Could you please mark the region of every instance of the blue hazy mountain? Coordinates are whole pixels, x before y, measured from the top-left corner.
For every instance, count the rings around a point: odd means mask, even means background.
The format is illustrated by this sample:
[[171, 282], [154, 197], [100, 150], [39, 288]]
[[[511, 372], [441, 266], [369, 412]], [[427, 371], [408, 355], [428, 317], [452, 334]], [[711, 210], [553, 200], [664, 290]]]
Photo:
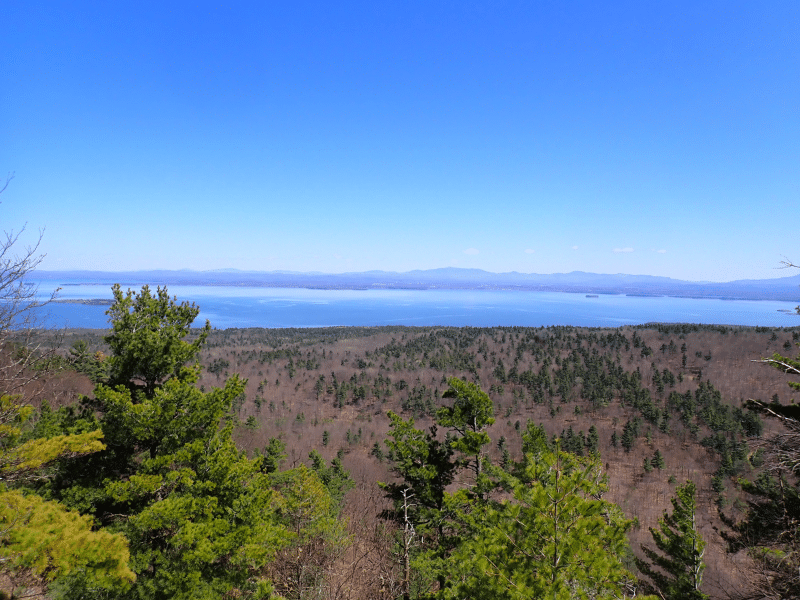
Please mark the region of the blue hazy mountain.
[[86, 271], [36, 271], [36, 280], [64, 283], [110, 284], [119, 283], [124, 286], [157, 285], [196, 285], [264, 287], [295, 287], [315, 289], [481, 289], [573, 292], [577, 293], [741, 299], [759, 299], [800, 301], [800, 275], [762, 280], [742, 280], [726, 282], [694, 282], [650, 275], [601, 274], [576, 271], [568, 273], [542, 274], [512, 272], [494, 273], [477, 269], [442, 268], [404, 272], [372, 271], [333, 274], [316, 272], [271, 271], [266, 272], [223, 269], [210, 271], [164, 270], [120, 272]]

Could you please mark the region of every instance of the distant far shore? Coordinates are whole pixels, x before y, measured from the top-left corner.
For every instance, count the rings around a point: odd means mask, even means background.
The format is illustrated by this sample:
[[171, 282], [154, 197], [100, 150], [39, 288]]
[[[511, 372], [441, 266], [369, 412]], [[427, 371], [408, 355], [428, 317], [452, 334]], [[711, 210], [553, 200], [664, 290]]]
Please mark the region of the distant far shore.
[[692, 282], [657, 276], [574, 272], [563, 274], [492, 273], [476, 269], [447, 268], [399, 273], [382, 271], [334, 274], [318, 273], [228, 271], [170, 271], [166, 270], [123, 272], [63, 271], [36, 271], [35, 280], [64, 287], [120, 284], [124, 287], [135, 288], [145, 284], [153, 286], [208, 286], [262, 288], [296, 288], [316, 290], [467, 290], [555, 292], [653, 297], [664, 296], [680, 298], [742, 300], [772, 300], [800, 302], [800, 275], [774, 279], [721, 282]]

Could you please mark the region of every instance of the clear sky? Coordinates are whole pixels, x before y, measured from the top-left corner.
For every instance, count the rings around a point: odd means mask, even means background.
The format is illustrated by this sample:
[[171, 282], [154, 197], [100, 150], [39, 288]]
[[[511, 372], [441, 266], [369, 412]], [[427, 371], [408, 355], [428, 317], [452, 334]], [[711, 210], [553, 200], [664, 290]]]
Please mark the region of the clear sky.
[[44, 228], [44, 269], [124, 270], [162, 268], [323, 271], [410, 270], [452, 266], [535, 273], [582, 271], [661, 275], [692, 280], [726, 280], [794, 275], [776, 268], [784, 256], [800, 262], [800, 4], [797, 0], [739, 1], [536, 1], [202, 2], [43, 2], [1, 3], [0, 173], [16, 173], [0, 204], [1, 229]]

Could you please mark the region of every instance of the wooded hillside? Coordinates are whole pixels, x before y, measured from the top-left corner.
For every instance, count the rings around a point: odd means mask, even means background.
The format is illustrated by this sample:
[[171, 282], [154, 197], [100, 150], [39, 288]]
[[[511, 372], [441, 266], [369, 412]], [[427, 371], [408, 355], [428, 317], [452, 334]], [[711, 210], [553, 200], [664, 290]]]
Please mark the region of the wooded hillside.
[[[686, 325], [650, 325], [616, 329], [552, 328], [415, 328], [235, 329], [211, 331], [199, 357], [203, 370], [196, 384], [204, 391], [219, 386], [236, 373], [248, 381], [233, 403], [236, 444], [253, 457], [278, 440], [285, 445], [286, 469], [310, 464], [312, 450], [327, 462], [340, 458], [356, 485], [344, 498], [342, 521], [353, 536], [327, 565], [319, 583], [331, 597], [375, 597], [375, 573], [395, 583], [385, 588], [387, 597], [399, 592], [398, 550], [390, 540], [400, 523], [380, 517], [390, 507], [377, 483], [396, 481], [397, 469], [385, 441], [390, 431], [390, 410], [423, 431], [433, 425], [451, 376], [477, 384], [492, 399], [495, 421], [485, 429], [491, 441], [486, 447], [489, 463], [505, 468], [522, 457], [523, 435], [529, 423], [541, 426], [551, 441], [558, 437], [561, 449], [580, 456], [598, 456], [609, 481], [605, 499], [619, 506], [633, 524], [627, 535], [635, 555], [642, 557], [641, 545], [651, 543], [649, 530], [669, 506], [677, 486], [689, 479], [697, 485], [699, 531], [706, 541], [704, 592], [718, 598], [747, 594], [756, 566], [746, 552], [731, 553], [725, 537], [732, 523], [745, 517], [748, 499], [736, 478], [755, 479], [762, 460], [756, 442], [782, 426], [742, 407], [745, 399], [790, 402], [786, 376], [756, 361], [775, 352], [790, 353], [800, 337], [800, 330]], [[103, 375], [104, 331], [68, 331], [64, 347], [81, 339], [79, 355], [73, 347], [72, 364], [99, 380]], [[450, 489], [474, 485], [469, 471], [459, 471]], [[92, 385], [83, 383], [75, 391], [88, 392]], [[59, 403], [75, 402], [63, 396]]]

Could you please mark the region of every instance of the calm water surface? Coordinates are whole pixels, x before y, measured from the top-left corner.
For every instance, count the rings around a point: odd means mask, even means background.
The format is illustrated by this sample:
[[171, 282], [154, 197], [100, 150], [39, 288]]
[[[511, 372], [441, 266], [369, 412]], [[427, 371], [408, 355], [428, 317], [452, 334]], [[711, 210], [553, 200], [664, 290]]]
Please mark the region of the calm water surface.
[[[661, 297], [632, 297], [621, 295], [603, 295], [588, 299], [585, 294], [551, 292], [436, 290], [314, 290], [291, 288], [261, 288], [212, 286], [171, 286], [168, 291], [182, 301], [193, 301], [202, 309], [197, 324], [209, 319], [215, 328], [246, 327], [299, 327], [403, 325], [412, 326], [436, 325], [485, 327], [492, 326], [536, 326], [563, 325], [610, 327], [651, 322], [680, 322], [759, 326], [800, 326], [800, 316], [779, 311], [794, 310], [796, 303], [772, 301], [739, 301]], [[53, 326], [104, 328], [108, 326], [105, 306], [59, 303], [47, 307], [47, 323]], [[59, 299], [103, 299], [112, 297], [110, 286], [89, 284], [62, 285]], [[40, 284], [40, 292], [46, 293], [56, 287], [49, 282]]]

